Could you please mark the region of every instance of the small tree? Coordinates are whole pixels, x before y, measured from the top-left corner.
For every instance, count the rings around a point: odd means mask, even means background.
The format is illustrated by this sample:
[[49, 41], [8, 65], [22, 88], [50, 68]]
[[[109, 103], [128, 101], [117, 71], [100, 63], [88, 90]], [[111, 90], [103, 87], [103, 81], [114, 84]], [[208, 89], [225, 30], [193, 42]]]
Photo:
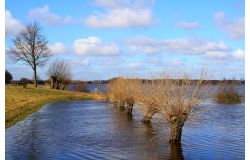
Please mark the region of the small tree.
[[48, 41], [47, 41], [45, 36], [41, 33], [41, 28], [37, 22], [34, 22], [34, 23], [26, 25], [24, 29], [19, 32], [13, 40], [14, 45], [15, 46], [10, 49], [10, 55], [17, 61], [21, 61], [30, 66], [32, 69], [34, 73], [34, 82], [36, 88], [37, 86], [37, 67], [40, 67], [44, 65], [50, 55], [50, 51], [48, 47]]
[[5, 70], [5, 84], [9, 84], [13, 78], [11, 73], [7, 70]]
[[51, 63], [47, 72], [47, 74], [51, 81], [51, 88], [54, 89], [64, 89], [67, 83], [68, 85], [71, 81], [72, 75], [69, 65], [63, 61], [56, 61], [52, 63]]

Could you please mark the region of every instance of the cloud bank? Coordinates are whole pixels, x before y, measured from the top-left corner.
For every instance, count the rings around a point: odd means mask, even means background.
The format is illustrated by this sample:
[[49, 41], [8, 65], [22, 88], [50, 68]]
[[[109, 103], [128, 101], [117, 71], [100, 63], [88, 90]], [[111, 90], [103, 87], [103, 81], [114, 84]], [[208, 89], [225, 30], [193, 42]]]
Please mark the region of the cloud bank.
[[230, 19], [226, 18], [224, 12], [217, 12], [214, 16], [214, 20], [217, 25], [225, 32], [229, 35], [229, 37], [236, 40], [241, 39], [245, 37], [245, 17], [241, 17], [236, 19]]

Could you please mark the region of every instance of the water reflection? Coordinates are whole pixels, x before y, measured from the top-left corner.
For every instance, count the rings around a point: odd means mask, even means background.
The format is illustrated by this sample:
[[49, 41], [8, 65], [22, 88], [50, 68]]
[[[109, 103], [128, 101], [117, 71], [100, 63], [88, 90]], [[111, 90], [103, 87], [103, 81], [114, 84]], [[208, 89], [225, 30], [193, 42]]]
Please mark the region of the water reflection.
[[36, 122], [37, 122], [37, 116], [34, 116], [31, 121], [31, 133], [30, 146], [31, 150], [30, 154], [30, 158], [28, 159], [36, 159], [36, 153], [37, 155], [36, 150], [37, 147], [35, 143], [37, 141], [35, 141], [37, 138], [38, 132], [39, 134], [38, 127], [38, 126]]
[[170, 153], [171, 151], [171, 160], [183, 160], [184, 158], [182, 152], [182, 150], [181, 143], [172, 143], [171, 145], [170, 143], [171, 149]]

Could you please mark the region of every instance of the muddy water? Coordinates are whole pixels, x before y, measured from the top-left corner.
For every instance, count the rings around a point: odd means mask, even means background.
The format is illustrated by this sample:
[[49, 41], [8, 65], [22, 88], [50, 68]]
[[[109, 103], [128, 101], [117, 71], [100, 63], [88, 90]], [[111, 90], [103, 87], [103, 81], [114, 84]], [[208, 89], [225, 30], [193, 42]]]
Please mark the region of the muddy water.
[[244, 108], [245, 104], [231, 105], [211, 105], [208, 110], [200, 120], [193, 123], [187, 123], [183, 130], [183, 134], [182, 143], [174, 146], [169, 144], [165, 138], [169, 133], [166, 125], [160, 115], [155, 115], [151, 124], [144, 124], [140, 121], [143, 115], [135, 108], [133, 117], [128, 117], [110, 106], [109, 102], [85, 101], [68, 101], [48, 105], [10, 128], [6, 129], [6, 159], [69, 159], [144, 159], [240, 159], [244, 159]]

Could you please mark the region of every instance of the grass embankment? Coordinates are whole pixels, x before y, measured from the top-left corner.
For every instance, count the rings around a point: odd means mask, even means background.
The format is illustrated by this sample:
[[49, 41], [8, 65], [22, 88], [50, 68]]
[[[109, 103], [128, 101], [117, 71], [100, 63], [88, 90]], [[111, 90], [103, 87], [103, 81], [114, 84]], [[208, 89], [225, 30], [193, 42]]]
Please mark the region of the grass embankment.
[[68, 100], [104, 100], [107, 98], [103, 95], [99, 95], [95, 93], [90, 93], [76, 92], [60, 90], [54, 90], [47, 88], [40, 88], [42, 87], [35, 88], [31, 86], [29, 86], [26, 88], [10, 86], [6, 86], [5, 89], [5, 94], [6, 92], [5, 99], [6, 103], [5, 112], [5, 128], [7, 128], [11, 126], [17, 122], [24, 119], [25, 117], [41, 108], [44, 105], [48, 103], [59, 101]]

